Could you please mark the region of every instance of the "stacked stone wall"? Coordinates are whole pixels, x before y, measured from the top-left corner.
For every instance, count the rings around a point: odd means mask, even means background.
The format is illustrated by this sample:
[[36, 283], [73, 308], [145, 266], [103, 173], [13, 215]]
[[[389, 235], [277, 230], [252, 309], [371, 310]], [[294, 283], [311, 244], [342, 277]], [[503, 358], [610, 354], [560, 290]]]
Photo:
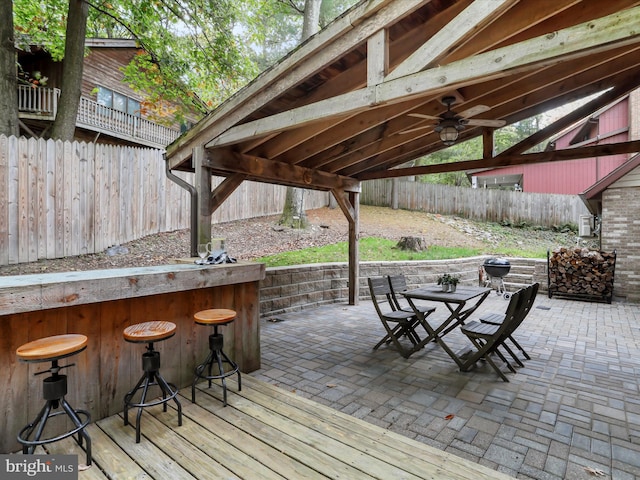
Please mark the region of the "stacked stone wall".
[[[266, 277], [260, 284], [260, 308], [261, 316], [266, 317], [331, 303], [348, 301], [348, 267], [346, 263], [326, 263], [300, 266], [267, 268]], [[471, 257], [462, 259], [433, 261], [389, 262], [360, 262], [360, 270], [359, 299], [366, 299], [370, 298], [367, 282], [368, 277], [399, 274], [405, 274], [409, 288], [435, 283], [439, 274], [448, 273], [460, 276], [461, 285], [479, 285], [478, 269], [487, 257]], [[512, 272], [516, 272], [521, 265], [531, 272], [530, 280], [539, 282], [542, 290], [546, 291], [547, 286], [546, 267], [546, 259], [535, 260], [529, 259], [509, 259]]]

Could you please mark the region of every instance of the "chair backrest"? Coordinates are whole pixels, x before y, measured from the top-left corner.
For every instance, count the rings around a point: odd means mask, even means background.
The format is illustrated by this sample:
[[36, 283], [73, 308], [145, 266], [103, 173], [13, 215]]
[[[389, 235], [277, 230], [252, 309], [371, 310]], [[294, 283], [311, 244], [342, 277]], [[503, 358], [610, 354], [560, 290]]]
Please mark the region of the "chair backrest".
[[[496, 350], [508, 338], [510, 329], [512, 328], [514, 322], [518, 322], [518, 317], [525, 295], [525, 289], [521, 289], [510, 295], [510, 300], [505, 313], [505, 318], [492, 335], [488, 338], [484, 338], [484, 342], [474, 354], [466, 357], [460, 366], [463, 370], [476, 363], [480, 358], [484, 358], [489, 353]], [[464, 332], [464, 325], [462, 328]]]
[[399, 299], [397, 294], [400, 294], [408, 289], [405, 276], [401, 274], [397, 275], [392, 275], [388, 276], [388, 281], [390, 288], [390, 298], [392, 301], [392, 308], [399, 310], [403, 309], [400, 304]]
[[507, 331], [507, 335], [511, 335], [522, 323], [529, 313], [536, 298], [539, 287], [539, 283], [537, 282], [522, 289], [523, 295], [517, 308], [516, 316], [510, 324], [509, 328]]
[[386, 302], [389, 304], [391, 311], [395, 309], [391, 295], [391, 291], [389, 283], [386, 277], [370, 277], [367, 279], [371, 297], [375, 308], [379, 315], [383, 315], [383, 313], [380, 304]]
[[508, 337], [509, 333], [513, 327], [514, 322], [517, 322], [519, 317], [521, 307], [525, 299], [526, 293], [525, 289], [523, 288], [510, 295], [509, 303], [505, 312], [505, 318], [493, 335], [491, 340], [486, 343], [491, 344], [497, 343], [498, 344]]

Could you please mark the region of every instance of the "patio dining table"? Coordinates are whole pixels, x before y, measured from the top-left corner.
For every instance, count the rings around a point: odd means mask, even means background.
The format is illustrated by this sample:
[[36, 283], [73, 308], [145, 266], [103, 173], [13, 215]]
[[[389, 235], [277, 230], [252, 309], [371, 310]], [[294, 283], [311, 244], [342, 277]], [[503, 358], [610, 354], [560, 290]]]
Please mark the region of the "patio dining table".
[[[414, 351], [421, 349], [429, 342], [436, 341], [455, 362], [462, 368], [463, 364], [460, 358], [444, 341], [443, 337], [457, 327], [464, 324], [465, 320], [482, 304], [492, 290], [486, 287], [458, 286], [455, 292], [444, 292], [440, 286], [430, 285], [403, 292], [405, 297], [429, 335], [414, 347]], [[435, 328], [416, 306], [415, 300], [424, 300], [444, 303], [450, 313], [447, 319]]]

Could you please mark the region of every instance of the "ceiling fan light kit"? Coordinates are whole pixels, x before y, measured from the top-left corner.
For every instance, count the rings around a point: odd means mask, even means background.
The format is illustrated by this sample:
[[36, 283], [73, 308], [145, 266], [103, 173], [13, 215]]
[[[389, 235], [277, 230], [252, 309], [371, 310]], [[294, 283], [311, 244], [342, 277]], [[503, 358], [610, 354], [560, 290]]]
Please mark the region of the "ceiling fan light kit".
[[465, 128], [464, 126], [456, 114], [451, 111], [451, 106], [457, 99], [453, 96], [446, 96], [441, 99], [442, 103], [447, 106], [447, 111], [442, 115], [442, 119], [434, 129], [434, 131], [438, 133], [443, 144], [447, 146], [451, 146], [458, 140], [459, 132]]
[[458, 140], [459, 132], [465, 128], [462, 124], [453, 119], [443, 119], [433, 130], [438, 133], [443, 144], [447, 146], [451, 146]]
[[[465, 129], [467, 125], [476, 126], [482, 126], [494, 128], [499, 128], [505, 125], [505, 120], [473, 119], [469, 120], [469, 117], [488, 111], [490, 107], [483, 105], [476, 105], [462, 112], [458, 113], [451, 110], [451, 106], [458, 100], [455, 96], [445, 96], [440, 100], [442, 104], [447, 106], [447, 111], [439, 116], [435, 116], [418, 113], [409, 113], [408, 115], [414, 117], [429, 120], [438, 120], [437, 125], [432, 129], [438, 134], [442, 142], [445, 146], [451, 146], [458, 140], [460, 132]], [[410, 129], [400, 132], [404, 134], [430, 127], [428, 125]]]

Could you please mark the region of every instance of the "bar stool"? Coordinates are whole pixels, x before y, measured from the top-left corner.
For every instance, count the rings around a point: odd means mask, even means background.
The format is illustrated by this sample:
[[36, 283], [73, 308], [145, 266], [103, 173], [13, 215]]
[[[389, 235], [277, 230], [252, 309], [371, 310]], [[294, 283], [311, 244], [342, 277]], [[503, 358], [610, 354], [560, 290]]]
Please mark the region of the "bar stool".
[[[226, 325], [233, 322], [236, 317], [236, 311], [228, 309], [209, 309], [198, 312], [194, 314], [195, 323], [202, 325], [213, 325], [214, 331], [209, 337], [209, 343], [210, 351], [205, 361], [196, 367], [195, 372], [195, 376], [192, 385], [192, 402], [195, 403], [195, 387], [198, 379], [208, 379], [210, 388], [214, 379], [220, 379], [222, 384], [223, 392], [223, 405], [227, 406], [227, 390], [225, 378], [237, 373], [238, 377], [238, 390], [241, 391], [241, 376], [238, 365], [230, 359], [223, 351], [223, 334], [218, 333], [218, 327]], [[215, 362], [219, 372], [214, 374], [212, 370]], [[231, 368], [225, 371], [223, 363], [227, 363]], [[208, 367], [208, 374], [203, 373]]]
[[[43, 397], [46, 403], [35, 419], [19, 431], [17, 438], [18, 442], [23, 445], [23, 454], [32, 454], [37, 446], [55, 442], [77, 434], [77, 443], [82, 447], [83, 439], [86, 443], [86, 465], [91, 466], [91, 439], [84, 429], [90, 421], [90, 413], [84, 410], [74, 410], [65, 398], [67, 391], [67, 376], [59, 374], [60, 370], [76, 364], [70, 364], [59, 367], [58, 360], [77, 354], [86, 348], [88, 340], [85, 335], [77, 334], [66, 334], [42, 338], [23, 345], [17, 348], [16, 353], [20, 361], [30, 363], [51, 361], [51, 367], [47, 370], [34, 374], [38, 375], [51, 373], [51, 375], [43, 380]], [[54, 437], [42, 439], [42, 435], [49, 418], [65, 414], [70, 418], [75, 427], [68, 431]], [[35, 431], [34, 437], [30, 438]]]
[[[146, 351], [142, 356], [142, 367], [144, 372], [135, 387], [124, 396], [124, 425], [128, 425], [128, 407], [137, 407], [138, 411], [136, 419], [136, 443], [140, 443], [140, 425], [143, 408], [163, 404], [163, 411], [167, 412], [167, 401], [174, 400], [178, 410], [178, 425], [182, 426], [182, 409], [181, 404], [177, 398], [178, 390], [175, 385], [166, 382], [160, 373], [160, 352], [154, 349], [154, 342], [165, 340], [173, 336], [176, 330], [176, 326], [173, 322], [159, 321], [151, 321], [128, 326], [123, 332], [124, 340], [133, 343], [147, 343]], [[162, 393], [162, 398], [147, 401], [148, 387], [158, 385]], [[136, 392], [142, 388], [142, 392], [138, 402], [133, 401]]]

